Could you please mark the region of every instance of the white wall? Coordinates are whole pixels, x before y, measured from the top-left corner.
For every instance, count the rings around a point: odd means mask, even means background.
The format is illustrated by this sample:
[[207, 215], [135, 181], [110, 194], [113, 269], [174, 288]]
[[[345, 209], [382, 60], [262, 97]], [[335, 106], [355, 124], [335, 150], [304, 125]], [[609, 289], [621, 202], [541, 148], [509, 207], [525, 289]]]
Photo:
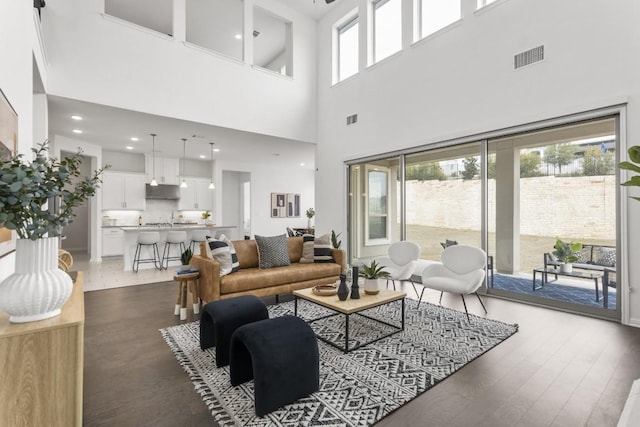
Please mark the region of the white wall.
[[[0, 56], [3, 64], [0, 68], [0, 88], [18, 114], [18, 152], [30, 156], [34, 135], [34, 127], [33, 86], [32, 82], [33, 72], [33, 59], [32, 48], [35, 43], [36, 38], [33, 20], [33, 6], [31, 2], [11, 1], [2, 1], [0, 5]], [[15, 252], [0, 258], [0, 280], [4, 279], [15, 270]]]
[[[473, 12], [475, 0], [462, 0], [465, 15], [461, 21], [427, 39], [412, 45], [382, 63], [361, 70], [359, 74], [335, 86], [331, 86], [331, 26], [350, 10], [367, 3], [361, 0], [343, 0], [319, 23], [318, 48], [318, 132], [316, 201], [319, 206], [332, 204], [336, 209], [318, 212], [317, 222], [320, 227], [333, 227], [338, 231], [346, 231], [346, 205], [344, 197], [336, 197], [336, 188], [347, 188], [343, 165], [344, 160], [473, 135], [618, 104], [626, 104], [627, 119], [622, 130], [623, 138], [633, 144], [640, 140], [640, 79], [640, 56], [631, 53], [640, 51], [640, 6], [636, 0], [603, 1], [505, 0], [478, 12]], [[545, 61], [513, 71], [513, 55], [540, 45], [545, 45]], [[640, 259], [640, 222], [629, 220], [626, 224], [629, 238], [622, 250], [628, 259]], [[629, 322], [640, 327], [640, 292], [630, 292]], [[630, 287], [640, 287], [640, 264], [626, 262]], [[623, 215], [628, 219], [640, 217], [640, 204], [632, 201]], [[346, 127], [344, 117], [358, 113], [358, 124]], [[622, 198], [626, 197], [628, 191], [621, 189]], [[361, 8], [361, 26], [365, 11]]]
[[[264, 164], [254, 164], [225, 162], [218, 160], [215, 166], [216, 171], [215, 212], [213, 216], [217, 225], [228, 225], [223, 210], [223, 191], [221, 186], [225, 185], [223, 177], [223, 171], [249, 172], [251, 177], [251, 233], [266, 236], [282, 234], [286, 232], [286, 227], [306, 227], [307, 221], [304, 212], [310, 207], [314, 207], [314, 172], [304, 168], [285, 170]], [[272, 192], [283, 193], [296, 193], [301, 194], [301, 218], [271, 218], [270, 208], [271, 204], [270, 196]], [[240, 233], [238, 238], [242, 238]]]
[[316, 141], [316, 91], [315, 22], [275, 1], [259, 0], [244, 0], [245, 10], [253, 10], [253, 3], [272, 10], [278, 15], [294, 23], [294, 78], [285, 78], [274, 73], [255, 70], [251, 65], [230, 59], [202, 49], [185, 46], [180, 40], [134, 26], [101, 14], [101, 2], [80, 0], [50, 3], [42, 10], [45, 39], [54, 66], [50, 70], [49, 94], [132, 110], [302, 141]]

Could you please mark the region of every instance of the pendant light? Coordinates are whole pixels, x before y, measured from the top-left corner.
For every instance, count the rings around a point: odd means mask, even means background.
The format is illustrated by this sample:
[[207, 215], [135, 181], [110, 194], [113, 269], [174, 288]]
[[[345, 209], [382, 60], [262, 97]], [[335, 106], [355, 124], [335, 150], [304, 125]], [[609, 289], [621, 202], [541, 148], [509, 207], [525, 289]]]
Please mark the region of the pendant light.
[[186, 150], [186, 138], [182, 138], [183, 144], [183, 161], [182, 170], [183, 174], [182, 178], [182, 182], [180, 185], [181, 188], [187, 188], [188, 186], [185, 180], [184, 176], [185, 170]]
[[156, 134], [153, 133], [149, 135], [151, 135], [153, 139], [152, 163], [152, 179], [150, 183], [150, 186], [158, 186], [158, 183], [155, 177], [155, 140]]
[[215, 186], [213, 178], [213, 148], [214, 142], [210, 142], [211, 150], [211, 158], [210, 156], [211, 162], [211, 179], [208, 189], [212, 190], [215, 189]]

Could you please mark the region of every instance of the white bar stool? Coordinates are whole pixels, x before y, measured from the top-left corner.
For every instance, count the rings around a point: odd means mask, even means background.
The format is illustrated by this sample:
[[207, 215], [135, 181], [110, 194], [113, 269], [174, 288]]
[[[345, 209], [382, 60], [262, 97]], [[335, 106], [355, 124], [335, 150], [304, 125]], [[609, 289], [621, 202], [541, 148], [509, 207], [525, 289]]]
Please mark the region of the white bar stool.
[[[162, 270], [161, 260], [158, 247], [160, 236], [159, 232], [139, 232], [137, 238], [137, 244], [132, 265], [132, 269], [138, 273], [139, 263], [148, 263], [153, 262], [156, 269]], [[141, 248], [144, 246], [150, 246], [153, 254], [153, 258], [140, 258], [141, 254]]]
[[[187, 235], [186, 231], [168, 231], [166, 241], [163, 250], [161, 265], [163, 269], [168, 269], [169, 261], [172, 260], [181, 260], [181, 254], [186, 250], [185, 243], [187, 239]], [[177, 256], [171, 256], [171, 245], [178, 245], [179, 252]]]
[[196, 253], [195, 251], [195, 247], [200, 247], [200, 243], [206, 242], [210, 234], [210, 231], [206, 230], [194, 230], [192, 233], [191, 237], [191, 241], [189, 246], [194, 254]]

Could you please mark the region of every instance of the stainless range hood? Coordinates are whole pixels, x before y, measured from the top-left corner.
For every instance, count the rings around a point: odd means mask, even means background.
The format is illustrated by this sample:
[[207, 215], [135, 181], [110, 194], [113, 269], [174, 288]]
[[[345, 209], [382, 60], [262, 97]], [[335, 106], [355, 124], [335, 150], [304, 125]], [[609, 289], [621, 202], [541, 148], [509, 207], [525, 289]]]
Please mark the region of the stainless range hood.
[[146, 184], [146, 199], [180, 200], [180, 185], [172, 185], [160, 184], [156, 186], [151, 186], [150, 184]]

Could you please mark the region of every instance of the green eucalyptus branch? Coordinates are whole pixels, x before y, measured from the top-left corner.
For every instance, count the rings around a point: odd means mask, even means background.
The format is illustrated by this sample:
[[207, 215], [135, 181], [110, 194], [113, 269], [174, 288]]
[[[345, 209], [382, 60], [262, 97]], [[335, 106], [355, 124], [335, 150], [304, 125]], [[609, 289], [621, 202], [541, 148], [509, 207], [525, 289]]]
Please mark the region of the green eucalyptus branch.
[[[36, 148], [32, 148], [34, 155], [33, 161], [27, 162], [22, 155], [15, 155], [2, 161], [0, 165], [0, 224], [9, 229], [16, 230], [18, 238], [36, 240], [47, 235], [51, 237], [60, 236], [63, 227], [72, 222], [75, 215], [75, 209], [94, 195], [101, 182], [100, 175], [109, 165], [96, 171], [89, 177], [80, 180], [81, 151], [59, 161], [48, 156], [49, 142], [45, 141]], [[48, 208], [49, 204], [53, 204], [56, 198], [60, 203], [60, 210], [56, 213]]]

